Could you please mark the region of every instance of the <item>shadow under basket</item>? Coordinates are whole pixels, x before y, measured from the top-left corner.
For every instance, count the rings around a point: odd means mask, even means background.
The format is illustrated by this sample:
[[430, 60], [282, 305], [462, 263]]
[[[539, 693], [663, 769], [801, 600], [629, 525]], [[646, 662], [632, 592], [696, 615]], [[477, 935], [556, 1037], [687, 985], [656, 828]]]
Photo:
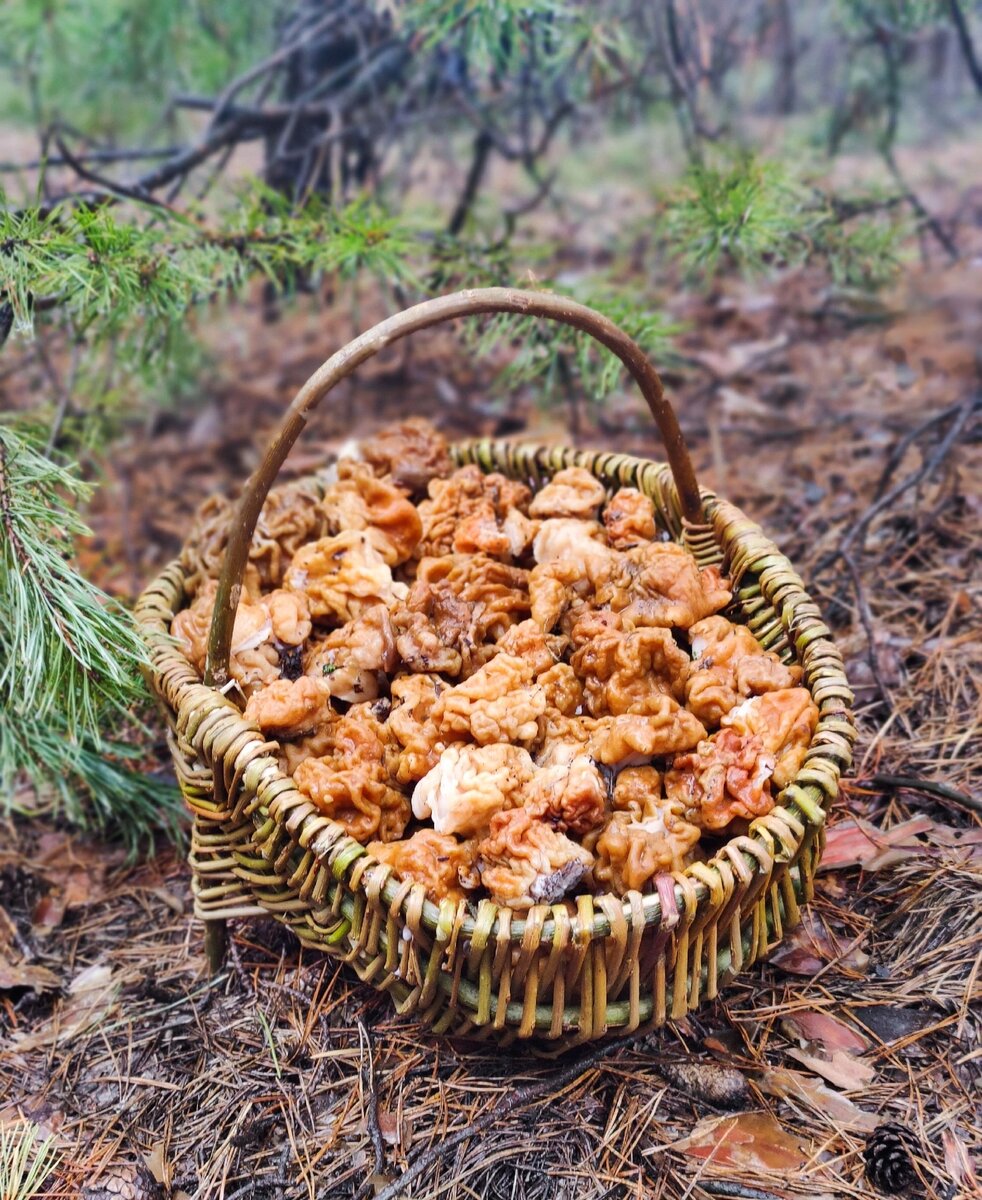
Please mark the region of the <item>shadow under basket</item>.
[[[263, 463], [249, 481], [233, 517], [216, 605], [205, 682], [168, 635], [173, 616], [189, 602], [184, 571], [178, 561], [168, 566], [140, 597], [136, 615], [149, 650], [151, 686], [165, 708], [177, 777], [193, 818], [190, 859], [195, 914], [204, 921], [211, 969], [223, 961], [226, 920], [270, 915], [291, 928], [303, 943], [348, 962], [362, 981], [390, 994], [399, 1013], [414, 1014], [437, 1032], [455, 1036], [560, 1039], [568, 1045], [661, 1024], [713, 998], [736, 974], [769, 952], [800, 919], [800, 905], [810, 900], [823, 844], [825, 818], [851, 757], [854, 729], [841, 655], [791, 563], [737, 507], [697, 487], [677, 424], [654, 369], [637, 346], [605, 318], [560, 296], [483, 288], [428, 301], [381, 323], [332, 357], [298, 393]], [[732, 580], [733, 600], [725, 615], [748, 626], [762, 646], [797, 664], [821, 714], [804, 763], [773, 809], [703, 862], [659, 878], [652, 894], [579, 895], [572, 914], [564, 903], [514, 911], [489, 901], [433, 904], [422, 887], [399, 879], [300, 792], [278, 766], [276, 749], [219, 689], [226, 680], [232, 620], [255, 523], [272, 482], [312, 408], [356, 366], [402, 336], [440, 321], [482, 312], [516, 312], [565, 322], [589, 333], [622, 359], [648, 401], [667, 447], [668, 465], [616, 454], [488, 441], [464, 442], [451, 448], [456, 464], [472, 463], [539, 487], [562, 467], [583, 466], [609, 489], [635, 486], [653, 500], [660, 527], [692, 552], [700, 566], [719, 564]]]

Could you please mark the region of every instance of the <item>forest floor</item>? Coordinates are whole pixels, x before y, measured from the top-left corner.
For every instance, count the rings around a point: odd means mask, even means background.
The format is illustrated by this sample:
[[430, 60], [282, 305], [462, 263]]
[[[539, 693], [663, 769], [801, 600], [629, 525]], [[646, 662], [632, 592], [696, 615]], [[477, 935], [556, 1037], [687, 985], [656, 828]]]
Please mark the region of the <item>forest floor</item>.
[[[27, 1115], [54, 1138], [61, 1160], [43, 1195], [251, 1200], [385, 1196], [515, 1198], [868, 1197], [862, 1154], [872, 1130], [886, 1120], [906, 1127], [922, 1194], [941, 1200], [980, 1194], [972, 1161], [982, 1148], [978, 1095], [982, 1071], [979, 779], [982, 775], [982, 574], [978, 565], [982, 510], [982, 256], [947, 265], [933, 253], [880, 301], [857, 307], [805, 269], [762, 283], [725, 282], [708, 294], [678, 293], [671, 312], [687, 324], [682, 359], [666, 376], [702, 481], [746, 509], [792, 558], [834, 630], [856, 692], [860, 734], [854, 770], [834, 818], [816, 899], [800, 929], [714, 1003], [661, 1032], [553, 1058], [526, 1047], [498, 1050], [434, 1038], [326, 957], [302, 950], [272, 922], [237, 926], [228, 970], [208, 981], [184, 863], [170, 847], [134, 866], [112, 848], [43, 825], [10, 825], [0, 857], [0, 1119]], [[243, 479], [292, 391], [350, 331], [350, 318], [297, 311], [267, 323], [254, 305], [226, 312], [213, 333], [222, 360], [203, 403], [166, 414], [119, 446], [94, 511], [85, 564], [104, 586], [128, 598], [174, 553], [200, 499]], [[348, 437], [392, 417], [425, 412], [453, 436], [476, 433], [567, 440], [575, 417], [581, 443], [660, 456], [639, 401], [617, 398], [602, 409], [535, 408], [526, 395], [496, 398], [489, 372], [442, 332], [378, 361], [317, 417], [288, 464], [292, 473], [309, 470]]]

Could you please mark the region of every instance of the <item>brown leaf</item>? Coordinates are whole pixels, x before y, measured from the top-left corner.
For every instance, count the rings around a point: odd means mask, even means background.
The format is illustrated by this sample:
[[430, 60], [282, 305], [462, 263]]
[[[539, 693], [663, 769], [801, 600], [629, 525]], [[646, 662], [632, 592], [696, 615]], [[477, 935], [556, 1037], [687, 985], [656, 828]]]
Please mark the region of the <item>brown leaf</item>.
[[186, 909], [182, 898], [172, 893], [163, 887], [153, 887], [149, 889], [150, 893], [162, 902], [172, 911], [178, 915], [182, 915]]
[[738, 1167], [751, 1170], [788, 1171], [798, 1170], [810, 1159], [811, 1153], [798, 1139], [787, 1133], [771, 1114], [763, 1112], [754, 1112], [706, 1119], [699, 1122], [688, 1137], [674, 1143], [671, 1147], [697, 1159], [710, 1160], [716, 1165]]
[[858, 866], [868, 871], [876, 871], [903, 861], [915, 854], [923, 852], [923, 845], [916, 840], [916, 835], [928, 832], [934, 824], [928, 816], [919, 815], [887, 831], [880, 830], [870, 823], [858, 818], [851, 818], [838, 823], [829, 829], [820, 867], [822, 871], [843, 869]]
[[44, 1141], [49, 1138], [56, 1138], [64, 1123], [65, 1117], [64, 1113], [53, 1107], [49, 1099], [41, 1095], [23, 1096], [16, 1101], [0, 1108], [0, 1129], [19, 1122], [28, 1121], [36, 1127], [38, 1140]]
[[954, 1185], [968, 1195], [979, 1195], [980, 1187], [973, 1164], [966, 1145], [953, 1130], [943, 1129], [942, 1134], [946, 1167]]
[[779, 1098], [801, 1102], [830, 1121], [834, 1125], [859, 1132], [872, 1132], [880, 1121], [875, 1114], [865, 1112], [846, 1097], [828, 1087], [811, 1076], [782, 1068], [767, 1069], [758, 1081], [761, 1090], [768, 1094]]
[[105, 878], [107, 869], [120, 861], [120, 855], [71, 837], [63, 832], [46, 832], [40, 837], [34, 861], [40, 873], [53, 887], [36, 905], [32, 918], [35, 931], [43, 935], [58, 927], [70, 909], [100, 902], [106, 895]]
[[719, 379], [730, 379], [741, 375], [753, 366], [758, 366], [788, 344], [788, 336], [784, 332], [770, 339], [738, 343], [727, 346], [721, 353], [704, 350], [693, 357]]
[[76, 976], [69, 985], [67, 998], [56, 1007], [53, 1016], [31, 1032], [19, 1031], [11, 1040], [16, 1050], [20, 1052], [60, 1043], [78, 1036], [104, 1019], [115, 1005], [118, 985], [109, 966], [93, 964]]
[[823, 922], [810, 911], [805, 911], [799, 925], [787, 935], [768, 959], [770, 963], [791, 974], [813, 976], [829, 963], [835, 962], [839, 969], [848, 973], [865, 973], [869, 962], [869, 957], [854, 938], [853, 944], [838, 945]]
[[967, 861], [976, 861], [982, 858], [982, 828], [959, 829], [936, 823], [929, 833], [929, 841], [937, 845], [949, 847], [963, 851]]
[[831, 1083], [847, 1092], [867, 1087], [875, 1077], [875, 1070], [869, 1064], [842, 1050], [834, 1051], [827, 1059], [796, 1048], [790, 1048], [788, 1055]]
[[60, 980], [51, 970], [39, 965], [24, 963], [12, 964], [0, 959], [0, 991], [18, 988], [29, 988], [37, 992], [56, 990], [60, 987]]
[[791, 974], [810, 976], [817, 974], [828, 961], [818, 956], [810, 946], [798, 942], [787, 937], [778, 948], [769, 957], [768, 961], [774, 965]]
[[398, 1116], [388, 1111], [380, 1109], [378, 1116], [378, 1125], [384, 1142], [390, 1145], [399, 1145], [402, 1139]]
[[805, 1042], [818, 1042], [828, 1052], [838, 1050], [862, 1053], [869, 1047], [867, 1041], [848, 1025], [824, 1012], [813, 1010], [796, 1010], [783, 1018], [783, 1024], [791, 1036], [798, 1038]]
[[737, 1055], [743, 1051], [743, 1040], [735, 1029], [719, 1030], [718, 1032], [703, 1039], [703, 1045], [709, 1050], [718, 1055], [726, 1056]]
[[143, 1156], [146, 1166], [158, 1184], [167, 1185], [169, 1181], [165, 1153], [165, 1143], [160, 1140], [154, 1142], [149, 1152]]
[[773, 421], [774, 417], [774, 412], [772, 408], [753, 397], [731, 387], [723, 386], [717, 389], [718, 403], [718, 411], [721, 416], [729, 421], [738, 421], [742, 418], [757, 418]]

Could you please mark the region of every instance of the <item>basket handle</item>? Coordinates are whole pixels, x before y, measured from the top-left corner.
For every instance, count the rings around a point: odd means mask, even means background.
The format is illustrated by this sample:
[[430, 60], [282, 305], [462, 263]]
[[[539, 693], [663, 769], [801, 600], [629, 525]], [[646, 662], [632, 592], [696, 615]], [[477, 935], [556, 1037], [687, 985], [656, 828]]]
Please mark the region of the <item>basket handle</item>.
[[603, 314], [561, 295], [499, 287], [466, 290], [424, 301], [378, 323], [331, 356], [298, 391], [263, 459], [246, 484], [232, 517], [210, 631], [204, 682], [221, 688], [227, 683], [232, 631], [253, 534], [266, 497], [285, 459], [305, 425], [308, 415], [338, 383], [384, 348], [414, 332], [445, 321], [476, 314], [509, 312], [549, 319], [583, 330], [617, 356], [635, 379], [658, 425], [685, 519], [696, 525], [705, 519], [698, 485], [674, 410], [666, 398], [660, 376], [639, 346]]

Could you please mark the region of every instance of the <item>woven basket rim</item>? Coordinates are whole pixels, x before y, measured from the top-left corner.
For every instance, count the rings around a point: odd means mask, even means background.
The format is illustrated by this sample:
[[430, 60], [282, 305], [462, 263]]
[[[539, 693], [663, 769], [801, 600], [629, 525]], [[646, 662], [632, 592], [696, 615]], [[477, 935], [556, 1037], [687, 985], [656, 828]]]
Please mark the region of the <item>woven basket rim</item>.
[[[373, 883], [384, 903], [404, 916], [411, 905], [422, 926], [439, 939], [452, 928], [466, 939], [480, 923], [491, 938], [505, 936], [510, 943], [521, 942], [531, 921], [542, 944], [552, 941], [564, 905], [542, 905], [518, 911], [488, 900], [433, 903], [423, 895], [423, 885], [402, 880], [299, 791], [271, 752], [275, 744], [245, 719], [235, 703], [204, 683], [170, 636], [170, 618], [187, 603], [186, 574], [176, 558], [143, 590], [134, 612], [151, 657], [147, 682], [177, 720], [200, 732], [215, 711], [225, 717], [222, 746], [251, 744], [259, 749], [249, 766], [275, 796], [274, 807], [255, 805], [251, 814], [256, 829], [271, 820], [285, 826], [295, 849], [305, 849], [354, 891]], [[649, 894], [581, 893], [600, 909], [592, 915], [589, 941], [610, 935], [613, 921], [625, 921], [628, 926], [691, 925], [712, 890], [712, 872], [722, 864], [728, 871], [767, 875], [774, 864], [793, 862], [807, 835], [822, 828], [840, 774], [849, 764], [854, 733], [850, 693], [839, 653], [820, 617], [803, 644], [796, 638], [794, 658], [819, 657], [833, 677], [820, 698], [806, 677], [805, 682], [821, 713], [804, 763], [793, 781], [780, 791], [773, 812], [752, 822], [748, 834], [728, 839], [707, 862], [694, 864], [672, 876], [675, 913], [665, 912], [667, 894], [662, 888]], [[757, 574], [780, 576], [781, 622], [790, 648], [795, 612], [807, 604], [810, 618], [819, 613], [787, 557], [735, 506], [701, 487], [707, 524], [693, 527], [655, 500], [659, 519], [675, 541], [688, 545], [711, 537], [730, 572], [735, 605], [746, 565], [738, 559], [744, 541], [755, 542]], [[632, 456], [505, 440], [466, 439], [450, 447], [456, 465], [473, 462], [486, 471], [508, 472], [509, 454], [519, 446], [538, 483], [565, 466], [582, 465], [609, 487], [625, 486], [625, 473], [657, 475], [668, 493], [675, 495], [668, 464]], [[717, 527], [732, 527], [733, 554], [722, 547]], [[286, 817], [280, 800], [291, 793], [301, 801]], [[205, 733], [201, 753], [212, 768], [216, 757]], [[323, 484], [316, 471], [293, 482]], [[606, 467], [617, 468], [617, 477], [607, 477]]]

